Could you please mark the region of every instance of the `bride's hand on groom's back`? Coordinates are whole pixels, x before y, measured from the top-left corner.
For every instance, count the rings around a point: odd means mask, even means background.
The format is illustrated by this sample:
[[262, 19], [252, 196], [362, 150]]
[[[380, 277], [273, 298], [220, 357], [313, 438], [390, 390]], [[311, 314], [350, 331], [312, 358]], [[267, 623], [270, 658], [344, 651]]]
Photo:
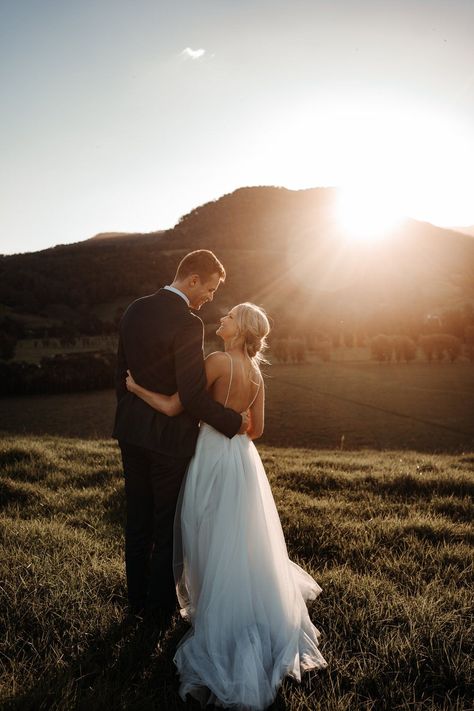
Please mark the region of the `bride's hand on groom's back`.
[[127, 375], [125, 383], [128, 391], [133, 392], [136, 385], [136, 383], [133, 378], [131, 374], [130, 370], [127, 370]]
[[250, 423], [250, 415], [249, 410], [243, 411], [245, 412], [240, 413], [242, 417], [242, 423], [240, 428], [238, 434], [245, 434], [247, 431], [249, 427]]

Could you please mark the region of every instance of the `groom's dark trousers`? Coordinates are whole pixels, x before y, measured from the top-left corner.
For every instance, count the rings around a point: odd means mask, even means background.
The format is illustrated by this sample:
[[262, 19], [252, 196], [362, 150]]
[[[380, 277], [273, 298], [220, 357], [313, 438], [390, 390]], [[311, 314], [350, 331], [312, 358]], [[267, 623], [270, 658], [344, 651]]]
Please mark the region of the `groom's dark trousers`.
[[[203, 325], [201, 319], [191, 312], [182, 297], [168, 290], [162, 289], [152, 295], [139, 299], [130, 305], [121, 319], [116, 380], [117, 406], [113, 436], [119, 440], [124, 471], [127, 514], [125, 537], [127, 586], [130, 608], [137, 613], [144, 608], [168, 612], [177, 605], [172, 567], [173, 541], [173, 524], [177, 499], [186, 469], [195, 448], [201, 419], [229, 437], [235, 436], [241, 425], [240, 415], [212, 400], [207, 392], [203, 356]], [[127, 368], [138, 384], [150, 390], [170, 395], [178, 391], [185, 411], [175, 417], [168, 417], [157, 411], [126, 389]]]
[[179, 492], [189, 459], [176, 458], [122, 442], [121, 449], [124, 472], [127, 507], [126, 536], [126, 547], [125, 552], [128, 595], [131, 609], [137, 612], [147, 607], [158, 608], [166, 612], [173, 609], [176, 602], [172, 564], [173, 536], [174, 516]]

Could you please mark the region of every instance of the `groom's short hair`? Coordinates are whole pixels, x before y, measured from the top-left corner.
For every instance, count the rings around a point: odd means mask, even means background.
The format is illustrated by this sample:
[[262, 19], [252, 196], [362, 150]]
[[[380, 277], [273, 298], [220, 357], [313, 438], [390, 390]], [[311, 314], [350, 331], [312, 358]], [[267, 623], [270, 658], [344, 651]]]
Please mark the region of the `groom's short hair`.
[[224, 282], [226, 277], [226, 273], [223, 266], [212, 251], [203, 249], [199, 249], [189, 253], [182, 259], [178, 266], [175, 278], [177, 280], [182, 280], [194, 274], [198, 275], [202, 282], [206, 282], [212, 275], [217, 273], [220, 277], [221, 281]]

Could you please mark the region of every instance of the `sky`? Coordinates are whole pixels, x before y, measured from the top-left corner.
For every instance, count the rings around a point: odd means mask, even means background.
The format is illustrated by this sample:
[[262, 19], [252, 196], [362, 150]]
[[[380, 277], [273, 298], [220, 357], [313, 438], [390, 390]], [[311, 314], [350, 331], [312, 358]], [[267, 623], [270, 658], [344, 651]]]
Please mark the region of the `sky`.
[[276, 185], [294, 189], [324, 186], [342, 186], [369, 210], [372, 205], [442, 225], [474, 225], [474, 0], [80, 0], [0, 0], [0, 254], [25, 252], [86, 239], [102, 231], [149, 231], [170, 228], [189, 210], [245, 185]]

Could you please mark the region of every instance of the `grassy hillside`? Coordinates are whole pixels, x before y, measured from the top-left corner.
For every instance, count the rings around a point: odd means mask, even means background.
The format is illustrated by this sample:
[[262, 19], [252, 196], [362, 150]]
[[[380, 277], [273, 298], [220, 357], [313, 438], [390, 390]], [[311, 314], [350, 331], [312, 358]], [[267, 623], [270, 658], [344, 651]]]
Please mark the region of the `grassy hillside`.
[[[472, 577], [472, 496], [474, 492], [473, 455], [423, 455], [411, 452], [357, 453], [273, 449], [262, 444], [261, 451], [282, 520], [290, 555], [316, 578], [324, 590], [309, 612], [322, 633], [322, 651], [329, 664], [327, 671], [306, 675], [302, 685], [285, 682], [274, 709], [334, 711], [416, 709], [471, 709], [473, 691], [469, 659], [473, 638], [469, 582]], [[124, 634], [120, 627], [125, 605], [122, 534], [124, 513], [123, 487], [117, 446], [109, 441], [10, 436], [0, 444], [1, 561], [0, 614], [6, 631], [0, 638], [1, 697], [6, 709], [126, 709], [155, 710], [194, 708], [180, 703], [172, 660], [173, 649], [187, 626], [177, 619], [164, 635], [143, 626]]]

